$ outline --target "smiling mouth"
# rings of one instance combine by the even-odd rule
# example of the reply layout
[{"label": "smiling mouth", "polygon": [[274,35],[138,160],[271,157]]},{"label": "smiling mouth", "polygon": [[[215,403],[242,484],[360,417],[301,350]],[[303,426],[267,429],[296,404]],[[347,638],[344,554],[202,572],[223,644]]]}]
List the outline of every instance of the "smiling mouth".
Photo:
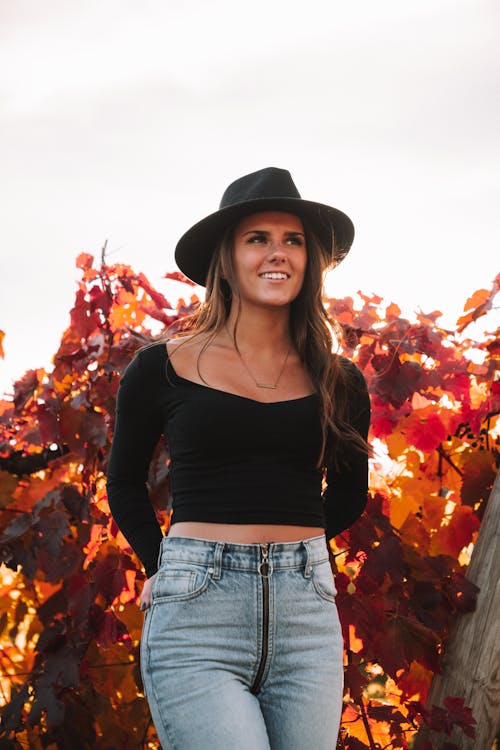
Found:
[{"label": "smiling mouth", "polygon": [[265,273],[259,274],[260,277],[265,279],[278,280],[287,280],[289,277],[289,275],[285,273],[281,272],[269,272]]}]

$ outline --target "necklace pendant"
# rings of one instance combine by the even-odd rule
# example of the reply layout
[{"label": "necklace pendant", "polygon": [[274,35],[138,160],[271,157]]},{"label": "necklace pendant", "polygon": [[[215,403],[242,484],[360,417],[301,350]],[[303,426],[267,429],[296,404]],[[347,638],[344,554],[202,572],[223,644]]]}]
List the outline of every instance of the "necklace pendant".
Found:
[{"label": "necklace pendant", "polygon": [[277,388],[277,384],[266,384],[255,381],[257,386],[257,387],[265,389],[275,389]]}]

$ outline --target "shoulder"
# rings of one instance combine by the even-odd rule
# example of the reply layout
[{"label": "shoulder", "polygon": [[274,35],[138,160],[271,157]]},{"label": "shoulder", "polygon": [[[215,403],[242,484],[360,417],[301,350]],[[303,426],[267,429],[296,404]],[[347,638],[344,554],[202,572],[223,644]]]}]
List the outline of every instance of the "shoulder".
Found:
[{"label": "shoulder", "polygon": [[333,355],[337,360],[339,365],[345,376],[348,386],[355,390],[363,392],[367,392],[367,386],[365,378],[361,370],[353,361],[346,357],[341,355],[337,355]]},{"label": "shoulder", "polygon": [[127,388],[141,387],[141,389],[158,387],[165,382],[165,373],[168,356],[165,342],[161,341],[146,345],[140,348],[135,354],[133,358],[126,368],[120,380],[120,386]]},{"label": "shoulder", "polygon": [[183,335],[172,338],[163,343],[166,347],[167,357],[171,360],[173,356],[178,350],[183,351],[200,351],[203,346],[206,337],[202,337],[192,334],[183,334]]}]

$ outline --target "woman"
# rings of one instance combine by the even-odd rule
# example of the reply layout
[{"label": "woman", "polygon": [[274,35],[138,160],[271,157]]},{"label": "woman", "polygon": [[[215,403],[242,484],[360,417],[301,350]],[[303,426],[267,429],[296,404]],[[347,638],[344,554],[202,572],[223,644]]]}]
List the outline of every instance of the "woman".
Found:
[{"label": "woman", "polygon": [[[323,271],[339,262],[349,250],[355,232],[349,218],[337,209],[301,199],[288,171],[269,167],[234,181],[224,194],[219,210],[189,229],[176,246],[176,260],[182,272],[207,288],[206,301],[190,333],[143,348],[127,368],[119,388],[115,432],[108,470],[108,496],[113,517],[146,568],[146,579],[140,603],[146,612],[141,644],[141,667],[147,698],[163,750],[265,750],[325,749],[335,747],[342,702],[343,647],[326,540],[348,528],[364,510],[367,492],[367,437],[370,407],[364,377],[350,361],[332,354],[332,337],[321,298]],[[151,458],[161,433],[167,435],[174,505],[168,535],[164,538],[148,498],[146,483]],[[327,485],[322,494],[324,468]]]}]

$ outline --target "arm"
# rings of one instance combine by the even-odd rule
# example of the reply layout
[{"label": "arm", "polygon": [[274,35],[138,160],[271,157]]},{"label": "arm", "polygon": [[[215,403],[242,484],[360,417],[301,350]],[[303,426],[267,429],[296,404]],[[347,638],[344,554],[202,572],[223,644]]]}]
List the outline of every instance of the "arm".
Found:
[{"label": "arm", "polygon": [[143,564],[148,578],[156,572],[159,549],[163,534],[150,501],[146,484],[151,459],[163,429],[161,414],[156,397],[159,379],[151,349],[139,353],[128,366],[120,382],[117,399],[115,430],[107,469],[107,490],[110,509],[115,522]]},{"label": "arm", "polygon": [[[368,458],[367,454],[348,444],[342,455],[342,461],[337,469],[332,465],[328,466],[326,475],[327,487],[323,495],[326,526],[326,537],[330,539],[351,526],[361,515],[366,505],[368,488]],[[353,385],[350,394],[350,423],[363,439],[367,440],[370,418],[370,400],[365,380],[360,370],[348,360],[344,360],[352,374]]]}]

